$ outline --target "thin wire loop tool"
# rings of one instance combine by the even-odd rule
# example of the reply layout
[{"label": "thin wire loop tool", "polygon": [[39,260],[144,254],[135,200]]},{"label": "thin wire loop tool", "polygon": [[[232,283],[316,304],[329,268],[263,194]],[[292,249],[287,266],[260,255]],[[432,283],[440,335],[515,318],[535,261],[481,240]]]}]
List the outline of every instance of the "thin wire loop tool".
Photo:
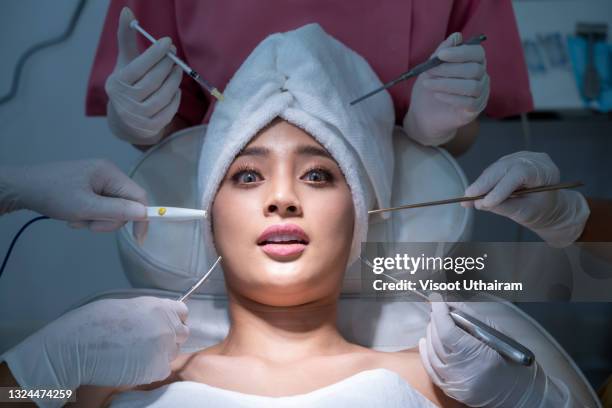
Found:
[{"label": "thin wire loop tool", "polygon": [[202,284],[206,281],[214,269],[221,260],[222,258],[220,255],[215,262],[207,272],[184,294],[177,299],[177,301],[181,302],[185,302]]}]

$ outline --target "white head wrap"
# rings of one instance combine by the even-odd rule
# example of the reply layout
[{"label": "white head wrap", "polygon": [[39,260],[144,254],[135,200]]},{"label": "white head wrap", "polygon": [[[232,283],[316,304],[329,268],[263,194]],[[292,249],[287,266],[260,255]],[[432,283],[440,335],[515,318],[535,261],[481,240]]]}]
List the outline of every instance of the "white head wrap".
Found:
[{"label": "white head wrap", "polygon": [[[260,130],[278,116],[306,131],[326,149],[337,162],[351,190],[355,211],[354,233],[349,258],[349,266],[359,257],[361,242],[366,241],[368,226],[368,209],[390,206],[393,169],[392,135],[394,123],[394,112],[390,96],[386,90],[353,106],[348,105],[351,101],[382,84],[367,62],[360,56],[329,35],[317,24],[310,24],[293,31],[271,35],[258,45],[235,74],[224,91],[225,101],[217,103],[210,121],[202,147],[198,173],[202,208],[210,211],[218,188],[234,158]],[[217,257],[213,243],[210,217],[202,230],[206,264],[211,265]]]}]

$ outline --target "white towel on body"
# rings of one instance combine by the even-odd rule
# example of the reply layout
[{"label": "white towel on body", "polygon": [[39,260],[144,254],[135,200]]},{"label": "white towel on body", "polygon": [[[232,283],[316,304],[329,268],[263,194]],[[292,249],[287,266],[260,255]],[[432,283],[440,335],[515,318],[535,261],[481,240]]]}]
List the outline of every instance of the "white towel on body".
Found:
[{"label": "white towel on body", "polygon": [[111,408],[126,408],[147,407],[151,408],[178,407],[186,408],[197,407],[223,408],[227,407],[270,408],[363,408],[432,408],[436,406],[411,386],[395,372],[383,368],[363,371],[338,382],[308,393],[284,397],[270,397],[241,393],[190,381],[177,382],[149,391],[132,391],[116,395],[111,404]]}]

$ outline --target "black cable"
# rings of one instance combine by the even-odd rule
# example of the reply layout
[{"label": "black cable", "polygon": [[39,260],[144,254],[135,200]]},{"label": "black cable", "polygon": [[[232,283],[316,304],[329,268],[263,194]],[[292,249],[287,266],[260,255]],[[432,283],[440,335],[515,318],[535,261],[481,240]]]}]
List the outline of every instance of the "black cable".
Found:
[{"label": "black cable", "polygon": [[13,249],[13,248],[21,234],[25,231],[27,227],[39,220],[50,219],[46,216],[39,216],[32,219],[25,224],[21,228],[18,232],[14,237],[5,256],[0,269],[0,278],[1,278],[8,260]]},{"label": "black cable", "polygon": [[49,39],[34,45],[25,51],[20,57],[15,68],[9,92],[0,98],[0,105],[3,105],[15,97],[23,68],[27,59],[38,51],[47,47],[58,44],[68,39],[72,34],[75,28],[79,18],[85,5],[85,0],[80,0],[75,9],[72,15],[68,25],[62,34],[54,38]]},{"label": "black cable", "polygon": [[[15,97],[23,69],[28,58],[37,52],[43,49],[60,43],[68,39],[72,34],[81,15],[85,5],[85,0],[79,0],[67,26],[63,33],[56,37],[46,40],[34,45],[25,51],[19,58],[14,70],[10,89],[8,93],[0,97],[0,105],[3,105]],[[32,219],[25,224],[21,228],[15,236],[12,241],[0,267],[0,278],[1,278],[11,253],[20,235],[24,232],[26,228],[37,221],[50,218],[46,216],[39,216]]]}]

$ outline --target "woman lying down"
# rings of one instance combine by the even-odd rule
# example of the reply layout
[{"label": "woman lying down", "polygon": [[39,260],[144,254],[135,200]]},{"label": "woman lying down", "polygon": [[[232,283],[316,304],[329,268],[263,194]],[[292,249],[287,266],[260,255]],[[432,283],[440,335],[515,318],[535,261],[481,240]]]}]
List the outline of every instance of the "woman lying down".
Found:
[{"label": "woman lying down", "polygon": [[514,365],[454,325],[445,302],[434,302],[430,325],[418,348],[394,352],[380,352],[346,341],[335,326],[338,300],[346,268],[359,258],[360,243],[366,240],[369,209],[389,206],[393,168],[392,137],[394,118],[391,97],[385,92],[352,107],[347,102],[381,83],[365,61],[314,24],[293,31],[268,37],[254,50],[225,89],[225,102],[217,104],[204,141],[199,170],[203,204],[212,214],[203,238],[210,264],[221,254],[229,301],[230,331],[220,344],[189,354],[178,354],[178,347],[188,337],[186,305],[173,301],[146,297],[95,302],[66,314],[4,355],[15,381],[25,387],[79,388],[76,405],[126,407],[154,406],[193,407],[383,407],[484,406],[507,407],[570,406],[571,396],[563,383],[548,376],[537,363],[529,367]]}]

